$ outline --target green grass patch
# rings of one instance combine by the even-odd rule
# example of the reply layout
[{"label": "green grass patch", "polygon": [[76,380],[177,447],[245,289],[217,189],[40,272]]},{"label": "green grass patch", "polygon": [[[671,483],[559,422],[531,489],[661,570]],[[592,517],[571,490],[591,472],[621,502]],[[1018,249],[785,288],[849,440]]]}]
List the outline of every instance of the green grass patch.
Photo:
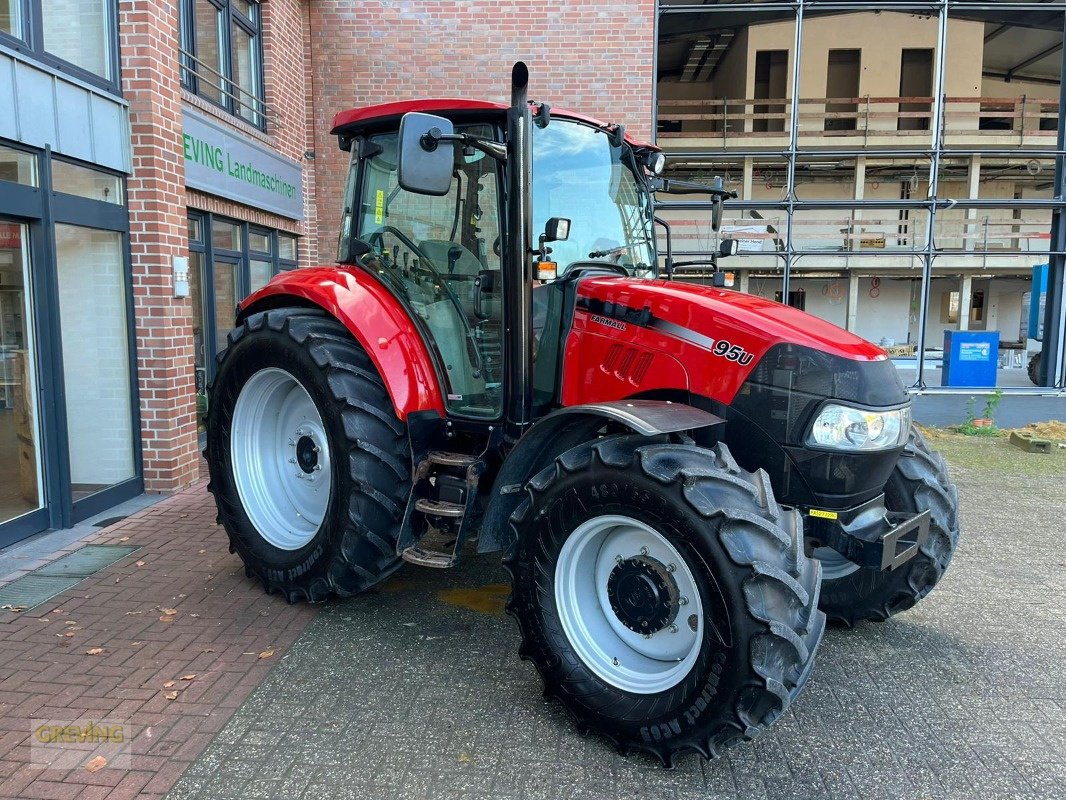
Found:
[{"label": "green grass patch", "polygon": [[926,429],[930,445],[944,456],[950,466],[958,466],[977,471],[1007,475],[1038,476],[1066,476],[1066,449],[1054,444],[1050,454],[1028,453],[1009,444],[1007,436],[1001,430],[995,435],[970,436],[944,429]]}]

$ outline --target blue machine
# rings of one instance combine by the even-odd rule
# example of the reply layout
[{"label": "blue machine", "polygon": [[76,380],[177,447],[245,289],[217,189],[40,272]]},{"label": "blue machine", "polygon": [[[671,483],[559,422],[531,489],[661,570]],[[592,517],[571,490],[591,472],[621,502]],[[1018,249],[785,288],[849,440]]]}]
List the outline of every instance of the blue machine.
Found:
[{"label": "blue machine", "polygon": [[1042,340],[1043,328],[1048,282],[1049,264],[1045,264],[1032,267],[1032,276],[1029,308],[1028,331],[1028,338]]},{"label": "blue machine", "polygon": [[997,376],[999,337],[999,331],[959,331],[945,330],[944,335],[944,350],[942,376],[942,386],[963,387],[995,387]]}]

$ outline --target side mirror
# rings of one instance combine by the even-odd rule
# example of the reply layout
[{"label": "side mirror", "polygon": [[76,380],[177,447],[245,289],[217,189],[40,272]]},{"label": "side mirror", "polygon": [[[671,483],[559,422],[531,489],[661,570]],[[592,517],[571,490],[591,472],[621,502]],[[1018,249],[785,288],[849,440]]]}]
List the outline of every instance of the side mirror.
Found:
[{"label": "side mirror", "polygon": [[740,241],[728,238],[724,238],[720,241],[719,252],[720,257],[726,257],[736,255],[739,251],[739,242]]},{"label": "side mirror", "polygon": [[541,237],[543,242],[560,241],[564,241],[568,239],[571,220],[567,218],[553,217],[546,221],[544,232]]},{"label": "side mirror", "polygon": [[414,112],[409,112],[402,117],[399,132],[400,147],[398,169],[398,182],[402,189],[419,194],[438,196],[448,195],[451,185],[455,159],[453,144],[447,137],[454,136],[454,127],[451,121],[438,116]]}]

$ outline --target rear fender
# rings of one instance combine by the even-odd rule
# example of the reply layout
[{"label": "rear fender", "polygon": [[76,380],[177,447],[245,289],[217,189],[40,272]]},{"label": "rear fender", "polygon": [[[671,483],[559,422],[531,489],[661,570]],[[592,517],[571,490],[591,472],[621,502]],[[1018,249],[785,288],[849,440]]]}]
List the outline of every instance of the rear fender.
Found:
[{"label": "rear fender", "polygon": [[367,352],[384,382],[398,417],[405,422],[408,414],[420,411],[436,411],[443,417],[445,410],[440,385],[431,357],[417,328],[397,299],[378,281],[363,271],[351,268],[317,267],[290,271],[277,276],[268,284],[244,300],[238,307],[238,323],[250,314],[288,305],[307,305],[321,308],[341,322]]},{"label": "rear fender", "polygon": [[508,521],[524,496],[523,488],[530,479],[562,453],[594,438],[599,430],[609,423],[616,423],[649,438],[711,427],[725,422],[721,417],[688,405],[669,401],[631,399],[560,408],[541,419],[521,438],[505,459],[496,477],[482,523],[477,552],[489,552],[510,547],[511,537]]}]

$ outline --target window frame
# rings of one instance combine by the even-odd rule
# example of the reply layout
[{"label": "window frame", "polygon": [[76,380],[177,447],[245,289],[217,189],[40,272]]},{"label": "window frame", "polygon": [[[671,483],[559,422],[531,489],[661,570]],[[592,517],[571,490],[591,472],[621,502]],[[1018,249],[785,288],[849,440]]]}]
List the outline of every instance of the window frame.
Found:
[{"label": "window frame", "polygon": [[[267,127],[263,41],[262,4],[259,0],[249,0],[254,10],[254,19],[250,19],[234,7],[233,0],[202,0],[222,15],[223,22],[219,43],[221,70],[218,91],[222,98],[220,102],[200,91],[200,66],[213,69],[200,61],[197,51],[196,0],[179,0],[179,57],[181,86],[201,99],[223,110],[245,123],[265,132]],[[233,39],[234,25],[251,37],[254,54],[253,70],[256,84],[254,93],[247,92],[237,83],[234,76]],[[241,112],[251,108],[253,119],[249,121]],[[242,94],[250,95],[251,101],[243,105],[240,99]],[[213,85],[208,78],[208,86]]]},{"label": "window frame", "polygon": [[[213,380],[215,368],[214,356],[216,311],[213,290],[209,293],[207,287],[212,286],[215,255],[228,259],[236,259],[236,287],[240,303],[250,294],[250,260],[271,261],[271,279],[281,272],[299,268],[299,262],[280,258],[278,243],[279,235],[284,234],[295,238],[298,255],[301,235],[198,209],[188,208],[186,219],[199,222],[200,238],[196,240],[189,238],[187,249],[202,255],[202,271],[200,275],[205,337],[205,354],[210,354],[205,360],[206,380]],[[237,226],[242,247],[238,250],[216,247],[213,243],[213,233],[216,222]],[[261,234],[269,233],[271,253],[250,249],[250,232]]]},{"label": "window frame", "polygon": [[104,0],[105,19],[108,53],[106,63],[111,76],[99,75],[46,50],[44,42],[44,19],[43,4],[37,0],[12,0],[12,5],[17,5],[20,11],[22,29],[20,37],[0,30],[0,44],[31,57],[37,62],[120,97],[122,97],[120,75],[120,43],[118,33],[118,0]]}]

